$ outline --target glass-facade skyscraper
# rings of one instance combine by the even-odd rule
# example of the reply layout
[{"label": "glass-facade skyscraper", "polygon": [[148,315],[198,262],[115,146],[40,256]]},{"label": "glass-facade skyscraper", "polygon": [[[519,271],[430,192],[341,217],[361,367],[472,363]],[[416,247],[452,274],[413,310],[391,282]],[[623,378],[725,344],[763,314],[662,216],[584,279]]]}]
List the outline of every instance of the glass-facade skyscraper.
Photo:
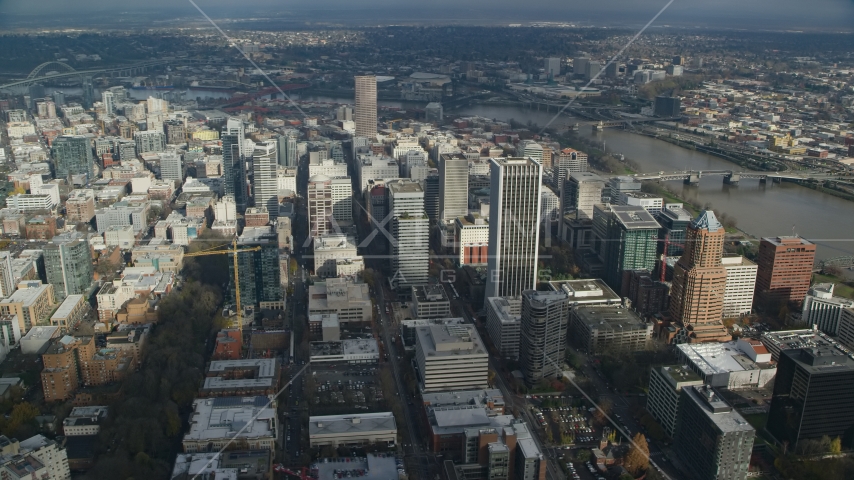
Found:
[{"label": "glass-facade skyscraper", "polygon": [[94,167],[93,154],[89,139],[81,135],[63,135],[54,140],[51,150],[51,154],[55,168],[55,174],[56,178],[66,178],[70,175],[78,175],[85,174],[90,181],[94,176]]}]

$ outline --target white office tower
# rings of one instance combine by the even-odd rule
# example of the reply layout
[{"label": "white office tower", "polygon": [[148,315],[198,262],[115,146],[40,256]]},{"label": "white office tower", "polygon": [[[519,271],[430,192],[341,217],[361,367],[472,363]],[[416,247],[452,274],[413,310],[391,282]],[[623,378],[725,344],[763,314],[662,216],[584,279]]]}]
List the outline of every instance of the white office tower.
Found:
[{"label": "white office tower", "polygon": [[182,158],[180,154],[173,151],[169,151],[160,155],[160,165],[161,179],[166,180],[179,181],[183,181],[183,169]]},{"label": "white office tower", "polygon": [[355,112],[356,136],[366,137],[373,140],[376,138],[377,130],[377,100],[376,77],[372,75],[355,77]]},{"label": "white office tower", "polygon": [[353,121],[353,108],[348,105],[343,105],[338,108],[336,115],[336,119],[340,121]]},{"label": "white office tower", "polygon": [[333,205],[333,216],[338,224],[351,224],[353,219],[352,192],[352,183],[350,177],[345,176],[330,179],[331,194]]},{"label": "white office tower", "polygon": [[838,336],[840,323],[844,309],[854,309],[854,300],[834,296],[834,283],[820,283],[812,286],[809,290],[802,305],[801,323],[810,328],[815,326],[827,335]]},{"label": "white office tower", "polygon": [[554,79],[559,76],[560,72],[561,59],[554,57],[550,57],[545,59],[545,72],[548,79]]},{"label": "white office tower", "polygon": [[452,221],[459,217],[468,215],[468,160],[461,154],[445,154],[440,157],[439,166],[439,197],[440,219],[444,222]]},{"label": "white office tower", "polygon": [[112,114],[115,109],[115,100],[113,92],[109,90],[102,92],[102,101],[104,105],[105,112],[108,114]]},{"label": "white office tower", "polygon": [[542,188],[541,193],[541,210],[540,217],[543,222],[554,222],[560,219],[560,200],[556,194],[549,188]]},{"label": "white office tower", "polygon": [[149,96],[147,100],[147,108],[148,114],[164,114],[168,113],[168,101]]},{"label": "white office tower", "polygon": [[758,266],[753,262],[741,256],[723,256],[720,261],[726,272],[726,278],[722,318],[737,318],[751,313],[754,296]]},{"label": "white office tower", "polygon": [[489,230],[488,263],[485,298],[501,296],[519,296],[525,290],[536,289],[537,277],[537,250],[539,238],[540,209],[542,170],[540,163],[527,158],[493,158],[491,162],[490,172],[491,184]]},{"label": "white office tower", "polygon": [[290,130],[278,138],[278,157],[279,165],[285,167],[297,167],[299,159],[298,150],[298,142],[299,132]]},{"label": "white office tower", "polygon": [[322,175],[317,175],[309,179],[307,191],[307,204],[310,236],[315,237],[332,232],[333,208],[331,181],[329,177]]},{"label": "white office tower", "polygon": [[520,357],[521,369],[527,385],[534,385],[544,379],[561,375],[566,343],[569,305],[567,294],[562,291],[545,291],[527,290],[522,292]]},{"label": "white office tower", "polygon": [[391,223],[391,262],[390,284],[394,289],[409,289],[412,285],[426,284],[428,280],[429,256],[429,220],[424,209],[424,191],[419,183],[408,180],[397,180],[388,184],[389,208],[392,216]]},{"label": "white office tower", "polygon": [[233,195],[225,195],[214,205],[214,217],[216,221],[232,222],[237,220],[236,205]]},{"label": "white office tower", "polygon": [[0,298],[6,298],[12,295],[16,288],[12,267],[12,254],[7,251],[0,251]]},{"label": "white office tower", "polygon": [[543,147],[538,143],[530,140],[521,142],[517,147],[516,152],[518,157],[527,158],[532,158],[538,163],[542,164],[543,156]]},{"label": "white office tower", "polygon": [[257,143],[253,152],[253,194],[256,207],[266,207],[271,218],[276,218],[278,215],[278,188],[277,169],[278,165],[277,146],[277,141],[268,140],[268,141]]},{"label": "white office tower", "polygon": [[573,173],[586,172],[588,167],[588,157],[586,153],[568,148],[562,149],[557,157],[557,161],[552,161],[555,166],[553,170],[553,181],[559,192],[563,190],[563,182]]}]

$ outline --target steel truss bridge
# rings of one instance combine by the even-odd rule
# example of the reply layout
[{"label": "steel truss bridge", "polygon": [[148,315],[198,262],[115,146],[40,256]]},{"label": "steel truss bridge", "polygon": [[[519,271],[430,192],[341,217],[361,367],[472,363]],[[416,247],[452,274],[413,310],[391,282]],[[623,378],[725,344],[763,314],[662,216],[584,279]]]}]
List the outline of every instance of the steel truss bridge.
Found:
[{"label": "steel truss bridge", "polygon": [[722,177],[724,184],[738,184],[741,179],[758,179],[762,183],[766,183],[769,179],[774,183],[779,183],[783,181],[795,182],[818,181],[849,179],[854,178],[854,174],[837,174],[822,172],[766,172],[723,170],[684,170],[686,171],[647,173],[630,175],[638,181],[670,181],[681,180],[686,184],[693,185],[698,184],[702,177]]}]

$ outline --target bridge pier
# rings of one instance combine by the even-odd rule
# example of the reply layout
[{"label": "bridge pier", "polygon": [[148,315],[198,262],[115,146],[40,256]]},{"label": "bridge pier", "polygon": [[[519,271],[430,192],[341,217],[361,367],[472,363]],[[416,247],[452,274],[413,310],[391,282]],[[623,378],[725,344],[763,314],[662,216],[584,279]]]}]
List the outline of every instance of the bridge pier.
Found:
[{"label": "bridge pier", "polygon": [[762,184],[767,184],[767,177],[760,177],[759,179],[759,183]]},{"label": "bridge pier", "polygon": [[740,176],[737,174],[731,174],[733,175],[725,176],[724,179],[724,184],[734,185],[738,185],[738,184],[740,180]]},{"label": "bridge pier", "polygon": [[772,183],[782,183],[782,177],[771,177],[772,181]]},{"label": "bridge pier", "polygon": [[695,174],[691,174],[682,181],[686,185],[698,185],[700,180],[700,179],[699,175]]}]

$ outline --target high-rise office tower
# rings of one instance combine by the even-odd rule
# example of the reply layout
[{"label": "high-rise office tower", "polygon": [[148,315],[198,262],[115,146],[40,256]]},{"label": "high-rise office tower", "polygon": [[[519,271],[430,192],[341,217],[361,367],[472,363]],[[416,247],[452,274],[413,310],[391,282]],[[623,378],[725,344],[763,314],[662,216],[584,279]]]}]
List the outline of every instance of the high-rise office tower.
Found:
[{"label": "high-rise office tower", "polygon": [[545,72],[548,79],[556,79],[560,73],[561,59],[554,57],[550,57],[545,59]]},{"label": "high-rise office tower", "polygon": [[93,282],[93,274],[92,257],[88,243],[85,237],[76,231],[70,233],[56,236],[43,248],[47,283],[52,284],[57,302],[61,302],[69,295],[86,293]]},{"label": "high-rise office tower", "polygon": [[561,365],[564,360],[567,332],[569,303],[567,295],[562,291],[546,291],[526,290],[522,292],[520,355],[521,369],[528,385],[534,385],[545,378],[560,375],[562,371]]},{"label": "high-rise office tower", "polygon": [[183,168],[182,155],[174,151],[169,151],[160,155],[160,165],[161,179],[182,182],[183,180]]},{"label": "high-rise office tower", "polygon": [[439,201],[440,217],[443,222],[452,221],[460,216],[465,216],[468,211],[468,161],[463,154],[443,154],[440,158],[439,167],[440,184]]},{"label": "high-rise office tower", "polygon": [[60,107],[65,105],[65,96],[64,92],[56,90],[55,90],[52,95],[54,102],[57,107]]},{"label": "high-rise office tower", "polygon": [[56,138],[51,147],[51,156],[54,162],[56,178],[60,178],[64,179],[71,175],[87,175],[88,180],[94,180],[94,163],[92,149],[89,138],[81,135],[63,135]]},{"label": "high-rise office tower", "polygon": [[686,386],[682,388],[673,445],[691,479],[700,480],[742,480],[746,478],[756,432],[752,426],[724,400],[722,396],[711,386]]},{"label": "high-rise office tower", "polygon": [[352,189],[352,182],[349,176],[333,178],[329,181],[332,194],[333,211],[332,213],[333,217],[338,224],[351,225],[353,220]]},{"label": "high-rise office tower", "polygon": [[576,75],[586,75],[587,70],[587,66],[590,61],[590,57],[577,57],[573,59],[573,73]]},{"label": "high-rise office tower", "polygon": [[712,211],[704,211],[689,225],[686,234],[686,243],[684,252],[675,266],[671,291],[670,312],[672,319],[683,327],[681,342],[728,341],[729,337],[721,322],[723,310],[726,281],[726,269],[721,263],[725,233],[724,229]]},{"label": "high-rise office tower", "polygon": [[572,173],[587,172],[588,164],[588,157],[586,153],[569,148],[565,148],[559,152],[557,159],[554,163],[555,167],[553,171],[553,181],[559,192],[562,191],[564,182]]},{"label": "high-rise office tower", "polygon": [[659,253],[665,253],[665,245],[667,257],[678,258],[684,251],[686,233],[688,226],[692,220],[691,213],[681,207],[672,204],[665,207],[656,217],[662,228],[659,233]]},{"label": "high-rise office tower", "polygon": [[780,442],[788,442],[790,451],[794,450],[798,443],[806,439],[818,440],[826,435],[832,438],[840,436],[846,447],[851,447],[854,440],[851,435],[854,430],[854,362],[849,353],[830,343],[823,342],[808,348],[784,350],[780,352],[770,409],[766,429]]},{"label": "high-rise office tower", "polygon": [[516,150],[517,156],[524,158],[531,158],[541,165],[542,165],[543,155],[543,146],[536,142],[530,140],[521,142],[520,143]]},{"label": "high-rise office tower", "polygon": [[585,72],[585,78],[590,81],[598,76],[600,72],[602,67],[602,63],[598,61],[588,61]]},{"label": "high-rise office tower", "polygon": [[752,309],[757,269],[757,265],[745,257],[737,255],[726,255],[720,260],[726,272],[726,283],[722,316],[726,318],[735,318],[750,314]]},{"label": "high-rise office tower", "polygon": [[490,160],[490,176],[491,180],[488,261],[485,298],[500,296],[520,296],[523,290],[536,289],[537,277],[537,256],[539,239],[540,209],[542,174],[541,164],[528,158],[495,158]]},{"label": "high-rise office tower", "polygon": [[324,175],[315,175],[309,179],[307,191],[307,205],[309,225],[309,234],[312,238],[329,233],[334,231],[332,224],[333,214],[333,203],[331,183],[331,179]]},{"label": "high-rise office tower", "polygon": [[86,110],[92,109],[95,97],[93,81],[91,77],[84,77],[82,84],[82,105]]},{"label": "high-rise office tower", "polygon": [[[611,178],[608,184],[609,192],[606,192],[609,198],[607,201],[613,204],[618,204],[622,194],[630,192],[641,192],[641,182],[632,177],[628,176],[617,176]],[[606,196],[603,192],[603,202],[606,201],[605,196]]]},{"label": "high-rise office tower", "polygon": [[574,211],[576,219],[592,219],[594,205],[601,203],[602,191],[605,186],[605,180],[598,175],[588,172],[576,172],[569,175],[567,180],[562,183],[564,188],[561,194],[561,213],[564,215]]},{"label": "high-rise office tower", "polygon": [[604,74],[606,78],[615,79],[619,76],[619,65],[615,61],[611,61],[613,62],[607,64],[605,68],[605,74]]},{"label": "high-rise office tower", "polygon": [[377,131],[377,100],[376,77],[372,75],[355,77],[355,114],[356,136],[366,137],[370,139],[375,139]]},{"label": "high-rise office tower", "polygon": [[278,197],[277,162],[278,158],[277,153],[277,142],[269,139],[268,141],[257,143],[253,152],[253,191],[255,207],[266,207],[271,219],[278,217]]},{"label": "high-rise office tower", "polygon": [[798,305],[802,303],[809,289],[816,250],[816,245],[798,236],[763,237],[758,248],[757,263],[758,267],[755,300],[757,306],[776,313],[779,308],[789,303]]},{"label": "high-rise office tower", "polygon": [[229,118],[224,128],[221,136],[223,157],[222,163],[224,184],[224,193],[234,197],[239,213],[243,213],[248,205],[248,193],[246,185],[246,179],[244,161],[244,129],[243,122],[236,118]]},{"label": "high-rise office tower", "polygon": [[427,175],[422,184],[424,191],[424,204],[425,210],[429,218],[438,220],[440,207],[439,208],[440,177],[437,170],[433,168]]},{"label": "high-rise office tower", "polygon": [[102,102],[104,106],[104,109],[107,114],[112,114],[115,109],[115,102],[114,95],[112,91],[107,90],[107,91],[102,92]]},{"label": "high-rise office tower", "polygon": [[[258,246],[261,250],[251,251],[245,251],[238,253],[238,279],[240,283],[240,293],[242,306],[262,305],[268,302],[281,302],[283,298],[283,291],[280,281],[280,275],[278,245],[276,234],[239,240],[240,246]],[[235,300],[234,281],[230,281],[230,299]],[[233,261],[229,261],[229,278],[234,279]]]},{"label": "high-rise office tower", "polygon": [[343,105],[338,108],[336,115],[336,119],[339,121],[353,121],[353,108],[348,105]]},{"label": "high-rise office tower", "polygon": [[394,239],[390,248],[391,258],[390,283],[394,289],[408,289],[414,285],[426,284],[428,280],[429,258],[429,220],[424,209],[424,191],[419,183],[403,179],[388,183],[389,208],[392,215],[391,224],[391,234]]},{"label": "high-rise office tower", "polygon": [[624,272],[632,270],[645,270],[652,271],[658,258],[657,253],[657,240],[659,225],[648,211],[638,206],[620,206],[599,204],[594,207],[593,230],[599,254],[604,264],[604,280],[617,292],[621,292]]},{"label": "high-rise office tower", "polygon": [[289,131],[278,138],[278,151],[279,165],[287,167],[296,167],[298,163],[297,142],[298,144],[298,132],[293,131]]}]

